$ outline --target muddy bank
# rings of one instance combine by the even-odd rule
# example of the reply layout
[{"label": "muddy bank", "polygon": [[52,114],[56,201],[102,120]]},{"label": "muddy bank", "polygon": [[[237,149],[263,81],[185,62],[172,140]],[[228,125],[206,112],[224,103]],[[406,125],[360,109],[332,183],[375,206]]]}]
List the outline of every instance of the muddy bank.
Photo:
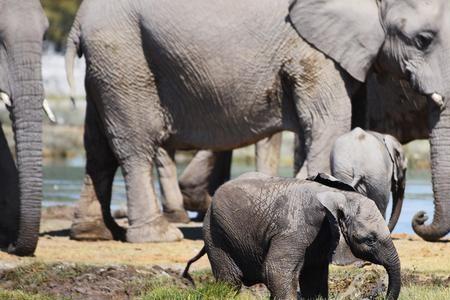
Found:
[{"label": "muddy bank", "polygon": [[[151,294],[157,289],[164,289],[181,290],[187,293],[195,293],[195,287],[188,281],[180,276],[181,270],[172,268],[162,267],[157,265],[142,267],[123,265],[98,266],[63,263],[48,264],[40,263],[34,263],[9,269],[0,270],[0,289],[15,291],[19,290],[32,295],[38,294],[56,299],[84,299],[88,300],[107,299],[154,299]],[[330,295],[340,300],[361,299],[375,299],[386,294],[387,277],[383,269],[372,266],[361,268],[348,267],[344,270],[331,270],[329,281]],[[438,286],[445,288],[450,288],[450,277],[424,275],[417,272],[405,271],[402,276],[402,281],[405,288],[416,285],[432,287]],[[249,288],[244,287],[241,293],[246,295],[245,299],[268,299],[269,294],[264,285],[256,285]],[[198,288],[210,284],[214,284],[214,279],[210,271],[194,272],[193,276]],[[200,295],[199,299],[203,299]]]}]

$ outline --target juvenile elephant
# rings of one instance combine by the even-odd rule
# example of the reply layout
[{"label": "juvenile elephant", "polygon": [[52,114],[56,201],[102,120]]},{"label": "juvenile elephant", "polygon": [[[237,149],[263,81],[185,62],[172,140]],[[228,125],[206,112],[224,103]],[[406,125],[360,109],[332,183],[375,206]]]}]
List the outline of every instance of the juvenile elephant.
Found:
[{"label": "juvenile elephant", "polygon": [[[447,0],[428,2],[417,0],[327,0],[299,0],[295,1],[273,0],[215,1],[197,0],[189,1],[171,0],[129,1],[87,0],[82,3],[71,31],[67,49],[67,65],[70,83],[74,57],[76,53],[85,55],[87,65],[86,82],[87,98],[98,110],[105,136],[124,175],[127,189],[129,228],[125,238],[131,242],[179,240],[181,233],[163,218],[152,187],[150,164],[160,146],[176,149],[208,149],[222,151],[249,144],[279,131],[291,130],[300,136],[309,174],[329,170],[329,153],[336,137],[350,130],[351,114],[351,96],[372,70],[408,79],[417,92],[426,95],[440,107],[449,91],[450,57],[450,9]],[[111,166],[102,164],[104,171],[89,175],[92,182],[103,188],[100,199],[103,209],[109,209]],[[98,155],[87,150],[88,160],[101,160]]]},{"label": "juvenile elephant", "polygon": [[16,162],[14,161],[0,123],[0,247],[18,255],[32,255],[36,248],[39,236],[40,212],[42,197],[42,112],[44,97],[41,62],[44,35],[48,27],[48,21],[39,0],[0,0],[0,102],[5,104],[10,114],[14,135],[16,155]]},{"label": "juvenile elephant", "polygon": [[428,101],[427,97],[416,94],[408,83],[389,76],[372,74],[368,79],[366,91],[361,98],[360,107],[355,111],[354,115],[363,116],[358,125],[366,129],[389,134],[397,138],[401,143],[405,144],[417,139],[428,139],[430,143],[430,153],[432,181],[435,207],[433,221],[425,225],[428,217],[423,211],[417,212],[412,221],[412,226],[417,235],[428,241],[436,241],[448,234],[450,230],[450,195],[449,191],[450,181],[449,173],[450,157],[448,150],[450,139],[450,107],[446,105],[440,109]]},{"label": "juvenile elephant", "polygon": [[189,262],[183,274],[189,278],[188,272],[189,266],[206,252],[216,279],[227,282],[238,288],[243,284],[247,286],[264,282],[271,294],[271,299],[297,299],[297,289],[299,285],[302,298],[309,299],[321,297],[328,299],[328,268],[331,255],[337,244],[341,233],[353,252],[357,257],[384,266],[389,276],[387,299],[398,299],[401,285],[400,272],[400,262],[388,229],[374,202],[359,194],[348,190],[352,188],[327,176],[319,175],[313,180],[289,179],[269,176],[258,173],[247,173],[221,186],[216,193],[205,218],[203,231],[205,246],[197,256]]},{"label": "juvenile elephant", "polygon": [[389,195],[391,190],[393,200],[392,211],[388,225],[389,230],[392,232],[399,218],[403,201],[405,186],[407,162],[402,146],[393,136],[385,135],[371,131],[365,131],[358,127],[350,132],[339,137],[335,142],[330,156],[331,174],[339,180],[350,185],[358,192],[374,201],[382,215],[386,218],[386,211],[389,200]]}]

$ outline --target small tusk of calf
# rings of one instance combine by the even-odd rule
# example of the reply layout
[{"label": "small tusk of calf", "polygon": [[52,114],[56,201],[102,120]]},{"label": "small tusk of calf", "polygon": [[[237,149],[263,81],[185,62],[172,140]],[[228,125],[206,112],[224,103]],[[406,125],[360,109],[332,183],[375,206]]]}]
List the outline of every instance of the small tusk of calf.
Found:
[{"label": "small tusk of calf", "polygon": [[12,105],[9,95],[3,92],[0,92],[0,97],[3,102],[4,102],[7,107],[11,107]]},{"label": "small tusk of calf", "polygon": [[444,108],[444,99],[440,94],[434,93],[431,96],[431,100],[439,107],[442,109]]},{"label": "small tusk of calf", "polygon": [[56,123],[57,121],[56,117],[51,109],[47,99],[44,99],[42,105],[44,111],[49,119],[52,123]]}]

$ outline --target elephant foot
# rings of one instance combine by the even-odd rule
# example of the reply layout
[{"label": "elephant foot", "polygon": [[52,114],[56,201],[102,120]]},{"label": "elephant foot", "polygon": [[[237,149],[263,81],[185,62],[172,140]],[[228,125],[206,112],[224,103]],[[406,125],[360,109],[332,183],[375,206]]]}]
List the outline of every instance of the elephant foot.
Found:
[{"label": "elephant foot", "polygon": [[184,210],[166,210],[168,211],[164,211],[164,216],[169,222],[174,223],[189,223],[190,221],[190,219],[186,211]]},{"label": "elephant foot", "polygon": [[125,240],[125,229],[119,226],[112,231],[107,228],[104,223],[102,219],[95,219],[97,220],[83,221],[74,221],[71,227],[70,232],[70,238],[74,240],[83,241],[113,240]]},{"label": "elephant foot", "polygon": [[206,213],[210,205],[212,200],[208,193],[204,193],[202,196],[192,195],[186,191],[183,191],[183,205],[184,209],[188,211],[192,211],[202,213]]},{"label": "elephant foot", "polygon": [[157,218],[150,222],[138,227],[134,227],[132,226],[128,228],[126,236],[126,240],[131,243],[158,242],[170,242],[179,241],[183,239],[183,235],[181,231],[176,227],[168,222],[163,216],[158,216]]}]

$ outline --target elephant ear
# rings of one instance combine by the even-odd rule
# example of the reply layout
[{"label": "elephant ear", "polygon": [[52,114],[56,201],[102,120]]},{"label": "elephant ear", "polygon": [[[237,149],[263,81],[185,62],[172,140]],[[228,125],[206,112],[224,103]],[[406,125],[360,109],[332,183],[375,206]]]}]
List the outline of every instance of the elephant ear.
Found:
[{"label": "elephant ear", "polygon": [[406,170],[407,166],[407,159],[405,158],[403,149],[401,144],[393,137],[389,135],[384,135],[383,141],[393,164],[393,173],[392,175],[393,183],[397,184],[398,181],[403,179],[405,175]]},{"label": "elephant ear", "polygon": [[[344,216],[344,210],[347,200],[345,196],[341,193],[337,192],[322,192],[317,194],[317,198],[322,205],[326,208],[328,221],[329,222],[332,236],[332,247],[333,251],[337,246],[339,242],[340,238],[340,232],[345,225],[342,219]],[[329,254],[332,255],[332,253]]]},{"label": "elephant ear", "polygon": [[343,68],[353,77],[361,82],[365,81],[367,74],[373,63],[385,39],[385,34],[380,21],[379,10],[376,0],[290,0],[289,17],[291,22],[301,37],[338,63]]}]

